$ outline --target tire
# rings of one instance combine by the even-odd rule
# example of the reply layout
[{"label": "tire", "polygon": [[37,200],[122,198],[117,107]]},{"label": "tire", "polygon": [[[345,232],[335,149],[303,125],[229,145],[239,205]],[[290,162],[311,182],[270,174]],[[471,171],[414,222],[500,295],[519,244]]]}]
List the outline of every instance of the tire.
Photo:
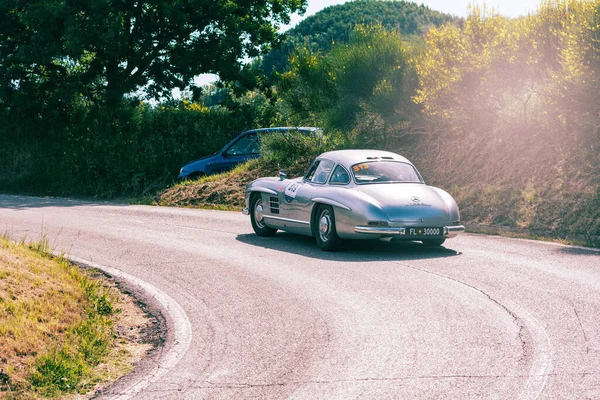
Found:
[{"label": "tire", "polygon": [[257,194],[252,196],[250,202],[250,214],[251,222],[253,229],[258,236],[265,237],[269,237],[274,236],[277,231],[277,229],[270,227],[266,225],[264,219],[263,204],[261,195]]},{"label": "tire", "polygon": [[445,241],[445,239],[430,239],[426,240],[422,240],[422,243],[426,246],[434,247],[441,246]]},{"label": "tire", "polygon": [[337,234],[335,220],[335,216],[332,207],[327,205],[319,205],[317,211],[315,222],[316,223],[315,230],[315,234],[316,242],[319,248],[325,251],[335,251],[339,249],[341,242],[341,240]]}]

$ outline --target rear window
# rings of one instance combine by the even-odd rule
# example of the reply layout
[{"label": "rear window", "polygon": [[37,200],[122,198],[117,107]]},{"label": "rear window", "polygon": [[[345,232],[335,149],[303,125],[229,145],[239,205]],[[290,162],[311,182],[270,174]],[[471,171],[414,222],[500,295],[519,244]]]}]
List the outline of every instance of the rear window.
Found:
[{"label": "rear window", "polygon": [[375,162],[366,162],[353,165],[351,169],[357,184],[376,183],[423,183],[423,180],[415,168],[411,165],[406,163],[393,161],[379,161]]}]

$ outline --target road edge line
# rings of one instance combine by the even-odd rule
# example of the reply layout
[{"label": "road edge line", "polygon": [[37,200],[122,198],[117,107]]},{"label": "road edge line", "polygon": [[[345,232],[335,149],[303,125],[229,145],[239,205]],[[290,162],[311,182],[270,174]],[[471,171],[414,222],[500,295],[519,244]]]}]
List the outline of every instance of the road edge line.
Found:
[{"label": "road edge line", "polygon": [[108,394],[108,399],[121,400],[129,399],[151,384],[156,382],[164,375],[175,367],[183,357],[189,348],[192,340],[192,334],[191,323],[182,307],[172,298],[154,286],[141,279],[115,268],[102,265],[68,254],[60,254],[65,258],[75,263],[94,268],[100,270],[119,281],[123,281],[141,290],[153,299],[157,301],[161,308],[161,312],[167,317],[167,329],[173,334],[172,344],[150,372],[144,373],[137,379],[127,384],[125,388],[113,395]]}]

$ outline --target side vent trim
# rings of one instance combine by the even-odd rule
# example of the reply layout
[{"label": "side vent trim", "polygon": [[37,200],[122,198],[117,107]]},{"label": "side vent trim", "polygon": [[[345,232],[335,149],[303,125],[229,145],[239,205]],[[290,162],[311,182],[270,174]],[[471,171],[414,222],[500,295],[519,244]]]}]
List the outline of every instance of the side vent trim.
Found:
[{"label": "side vent trim", "polygon": [[279,215],[280,211],[279,206],[279,201],[278,197],[272,196],[270,196],[269,199],[269,205],[271,213],[271,214],[275,215]]}]

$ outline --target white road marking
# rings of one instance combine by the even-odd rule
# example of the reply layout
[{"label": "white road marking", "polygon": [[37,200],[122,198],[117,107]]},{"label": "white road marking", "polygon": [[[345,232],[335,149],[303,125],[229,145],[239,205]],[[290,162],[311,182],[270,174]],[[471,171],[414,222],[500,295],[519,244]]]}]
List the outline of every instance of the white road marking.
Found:
[{"label": "white road marking", "polygon": [[76,263],[86,265],[98,269],[119,280],[124,280],[141,289],[158,301],[172,320],[173,326],[168,326],[169,331],[173,334],[173,343],[165,355],[152,370],[130,383],[128,387],[122,390],[110,398],[121,400],[129,399],[151,384],[157,382],[161,377],[174,368],[183,357],[189,348],[192,338],[191,323],[181,306],[173,299],[165,293],[152,285],[134,276],[112,267],[105,266],[67,254],[64,257]]},{"label": "white road marking", "polygon": [[545,387],[549,376],[553,368],[552,358],[553,352],[549,336],[540,322],[526,310],[512,301],[505,301],[507,308],[513,311],[525,325],[532,337],[533,341],[533,350],[532,363],[526,384],[520,398],[525,399],[538,399]]}]

